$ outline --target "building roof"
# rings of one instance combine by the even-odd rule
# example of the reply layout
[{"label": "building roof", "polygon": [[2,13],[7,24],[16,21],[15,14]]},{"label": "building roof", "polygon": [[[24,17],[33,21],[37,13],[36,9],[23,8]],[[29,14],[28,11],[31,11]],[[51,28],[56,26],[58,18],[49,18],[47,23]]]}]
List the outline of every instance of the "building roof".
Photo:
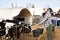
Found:
[{"label": "building roof", "polygon": [[[19,14],[22,9],[25,9],[23,8],[0,8],[0,18],[7,19],[11,19],[15,16]],[[41,11],[40,13],[41,8],[27,8],[31,13],[32,15],[34,15],[32,14],[37,15],[35,14],[40,15]]]},{"label": "building roof", "polygon": [[[18,7],[20,8],[0,8],[0,18],[8,19],[12,19],[13,17],[19,14],[22,9],[25,9],[22,7]],[[43,9],[44,8],[27,8],[31,13],[33,15],[42,15]],[[53,11],[55,11],[55,9],[58,10],[60,8],[56,9],[58,8],[53,8]]]},{"label": "building roof", "polygon": [[9,19],[14,16],[18,14],[19,14],[20,10],[20,8],[6,8],[4,9],[0,9],[0,18],[4,18],[5,19],[9,18]]}]

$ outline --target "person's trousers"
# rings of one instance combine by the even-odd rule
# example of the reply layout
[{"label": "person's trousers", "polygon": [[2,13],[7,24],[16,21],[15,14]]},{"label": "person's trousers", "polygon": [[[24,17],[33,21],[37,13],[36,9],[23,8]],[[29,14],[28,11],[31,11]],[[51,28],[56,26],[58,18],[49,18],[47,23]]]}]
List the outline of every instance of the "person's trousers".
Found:
[{"label": "person's trousers", "polygon": [[52,25],[48,25],[50,26],[46,28],[47,34],[47,38],[48,40],[52,40],[52,29],[53,29]]}]

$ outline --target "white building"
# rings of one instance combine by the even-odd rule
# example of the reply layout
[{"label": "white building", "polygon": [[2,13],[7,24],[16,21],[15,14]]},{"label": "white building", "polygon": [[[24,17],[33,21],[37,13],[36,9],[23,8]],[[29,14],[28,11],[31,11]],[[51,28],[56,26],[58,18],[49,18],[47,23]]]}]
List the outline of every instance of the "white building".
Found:
[{"label": "white building", "polygon": [[[27,24],[32,24],[32,19],[33,15],[42,15],[43,9],[44,8],[26,8],[22,7],[19,7],[15,8],[0,8],[0,20],[1,18],[6,19],[14,19],[12,18],[18,15],[21,15],[26,17],[25,21],[26,20],[25,22],[29,23]],[[53,11],[55,11],[59,9],[54,10],[56,9],[55,8],[53,8]]]},{"label": "white building", "polygon": [[25,22],[29,23],[27,24],[32,24],[32,16],[35,15],[41,15],[42,13],[42,8],[25,8],[22,7],[18,8],[0,8],[0,20],[1,18],[6,19],[13,19],[13,17],[14,17],[21,14],[21,15],[26,17],[25,21],[26,20]]}]

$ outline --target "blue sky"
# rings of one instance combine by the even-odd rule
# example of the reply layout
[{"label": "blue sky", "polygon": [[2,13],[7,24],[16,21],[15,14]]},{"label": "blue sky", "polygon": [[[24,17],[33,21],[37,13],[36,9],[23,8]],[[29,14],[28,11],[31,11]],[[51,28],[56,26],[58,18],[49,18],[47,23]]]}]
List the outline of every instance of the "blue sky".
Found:
[{"label": "blue sky", "polygon": [[26,7],[27,5],[27,4],[31,3],[33,6],[33,4],[37,7],[48,7],[46,6],[53,7],[60,7],[60,0],[0,0],[0,8],[8,8],[6,7],[10,8],[12,3],[13,3],[15,7],[16,3],[18,7],[22,7],[20,6]]}]

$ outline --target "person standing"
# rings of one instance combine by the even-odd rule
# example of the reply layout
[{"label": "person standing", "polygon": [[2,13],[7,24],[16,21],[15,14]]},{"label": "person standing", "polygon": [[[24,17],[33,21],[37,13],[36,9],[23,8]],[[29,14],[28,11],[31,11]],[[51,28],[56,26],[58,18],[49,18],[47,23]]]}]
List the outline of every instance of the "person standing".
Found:
[{"label": "person standing", "polygon": [[44,27],[46,28],[47,34],[47,38],[48,40],[52,40],[52,28],[51,24],[52,26],[51,19],[51,14],[50,10],[51,12],[50,8],[46,8],[44,9],[45,13],[43,16],[44,17],[43,20],[38,24],[43,24],[44,22]]}]

